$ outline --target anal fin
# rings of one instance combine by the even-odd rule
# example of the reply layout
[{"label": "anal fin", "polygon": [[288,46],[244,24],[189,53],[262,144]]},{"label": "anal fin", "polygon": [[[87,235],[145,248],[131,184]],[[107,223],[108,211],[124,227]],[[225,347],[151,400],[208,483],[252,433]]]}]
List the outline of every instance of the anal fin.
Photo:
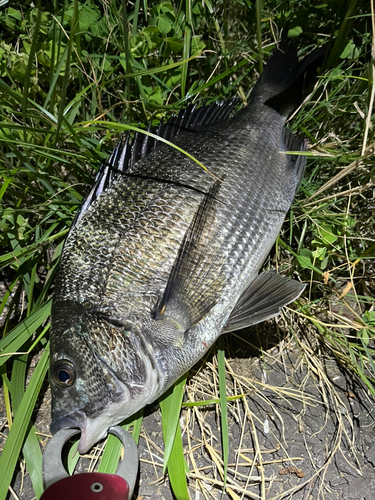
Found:
[{"label": "anal fin", "polygon": [[221,333],[229,332],[248,327],[261,322],[278,315],[282,307],[294,301],[300,296],[304,289],[305,285],[294,280],[289,280],[273,271],[260,273],[250,284],[245,290],[239,299]]}]

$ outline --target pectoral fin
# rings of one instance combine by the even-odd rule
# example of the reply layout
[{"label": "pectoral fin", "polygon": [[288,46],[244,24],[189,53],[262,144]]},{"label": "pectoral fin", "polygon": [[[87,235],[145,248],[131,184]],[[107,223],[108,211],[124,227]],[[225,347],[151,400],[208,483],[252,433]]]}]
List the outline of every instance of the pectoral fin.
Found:
[{"label": "pectoral fin", "polygon": [[273,271],[269,271],[258,275],[245,290],[238,301],[221,333],[224,333],[248,327],[255,324],[278,315],[282,307],[294,301],[300,296],[304,289],[305,285],[294,280],[289,280]]},{"label": "pectoral fin", "polygon": [[223,269],[224,260],[225,256],[220,253],[221,248],[214,220],[216,208],[218,201],[216,196],[218,192],[221,182],[217,181],[211,188],[202,201],[191,224],[186,233],[170,275],[165,291],[154,312],[154,319],[159,320],[165,317],[173,318],[187,330],[203,318],[217,303],[221,296],[225,280]]}]

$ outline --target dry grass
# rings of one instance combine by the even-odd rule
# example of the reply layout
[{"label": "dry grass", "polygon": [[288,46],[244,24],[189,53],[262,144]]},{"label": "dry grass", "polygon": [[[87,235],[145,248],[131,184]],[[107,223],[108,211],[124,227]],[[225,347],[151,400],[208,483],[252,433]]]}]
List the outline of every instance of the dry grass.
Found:
[{"label": "dry grass", "polygon": [[[328,469],[341,473],[334,464],[338,456],[345,457],[354,474],[362,475],[352,414],[351,399],[356,397],[353,392],[337,387],[336,378],[340,376],[340,370],[312,326],[307,326],[303,319],[293,313],[288,313],[285,321],[272,322],[261,330],[265,337],[276,325],[279,330],[292,329],[295,335],[286,337],[276,346],[267,351],[259,352],[259,357],[226,359],[227,397],[243,396],[228,403],[230,427],[237,427],[238,433],[232,441],[233,445],[228,466],[228,474],[225,492],[228,497],[233,499],[252,498],[262,500],[280,500],[286,498],[294,498],[294,494],[303,489],[313,491],[313,499],[331,499],[332,492],[326,476]],[[188,475],[191,498],[221,499],[224,481],[218,412],[219,406],[188,406],[183,409],[180,423],[185,445],[185,457],[190,470]],[[215,355],[190,381],[186,391],[186,403],[194,403],[218,398],[218,373]],[[159,483],[164,480],[162,469],[163,452],[145,431],[143,436],[147,444],[150,459],[141,461],[152,465],[156,479],[151,484]],[[326,443],[324,463],[317,463],[313,448],[322,435]],[[295,433],[299,433],[303,440],[298,456],[291,456],[290,451]],[[313,433],[309,431],[311,408],[318,427]],[[360,392],[372,408],[374,402],[365,391]],[[274,385],[268,378],[268,372],[272,378],[284,382],[280,385]],[[330,365],[335,373],[334,377],[326,367]],[[290,429],[290,421],[294,421],[294,431]],[[244,333],[243,342],[248,342]],[[207,464],[202,466],[202,457]]]}]

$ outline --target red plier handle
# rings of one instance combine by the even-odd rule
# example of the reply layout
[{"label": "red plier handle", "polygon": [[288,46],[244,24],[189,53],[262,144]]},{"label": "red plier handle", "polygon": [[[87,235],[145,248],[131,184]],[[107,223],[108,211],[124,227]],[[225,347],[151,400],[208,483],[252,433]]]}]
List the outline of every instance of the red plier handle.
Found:
[{"label": "red plier handle", "polygon": [[43,478],[45,490],[40,500],[129,500],[133,491],[138,471],[138,455],[136,443],[129,433],[120,427],[111,427],[108,432],[118,437],[124,446],[124,458],[119,464],[116,474],[97,473],[97,472],[78,474],[70,477],[62,464],[61,452],[64,445],[71,437],[80,432],[76,429],[64,429],[55,434],[48,443],[43,458]]}]

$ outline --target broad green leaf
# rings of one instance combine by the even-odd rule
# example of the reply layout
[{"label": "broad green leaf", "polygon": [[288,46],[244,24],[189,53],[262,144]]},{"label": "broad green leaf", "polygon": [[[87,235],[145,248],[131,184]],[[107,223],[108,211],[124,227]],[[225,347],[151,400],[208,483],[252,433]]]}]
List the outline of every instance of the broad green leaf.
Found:
[{"label": "broad green leaf", "polygon": [[7,10],[7,15],[12,17],[20,21],[22,20],[22,15],[20,11],[13,9],[15,8],[9,7]]},{"label": "broad green leaf", "polygon": [[298,261],[298,262],[303,269],[311,269],[312,263],[311,259],[312,255],[310,251],[306,249],[301,249],[300,253],[296,257]]},{"label": "broad green leaf", "polygon": [[313,251],[312,252],[311,256],[312,254],[313,259],[323,260],[324,259],[326,255],[327,249],[326,247],[318,247]]},{"label": "broad green leaf", "polygon": [[303,31],[302,27],[298,26],[288,30],[288,38],[295,38],[299,36]]},{"label": "broad green leaf", "polygon": [[325,241],[331,244],[335,242],[338,238],[339,237],[334,234],[334,230],[333,226],[327,225],[322,225],[320,229],[321,238]]},{"label": "broad green leaf", "polygon": [[365,311],[364,316],[363,318],[366,323],[371,326],[375,326],[375,310],[368,310],[370,311]]},{"label": "broad green leaf", "polygon": [[300,253],[295,255],[298,261],[298,262],[303,269],[309,269],[315,271],[320,274],[322,274],[322,270],[313,265],[313,256],[311,251],[305,248],[304,248],[300,250]]},{"label": "broad green leaf", "polygon": [[340,56],[341,59],[351,58],[350,59],[354,56],[357,49],[357,48],[354,42],[353,41],[349,41]]},{"label": "broad green leaf", "polygon": [[182,41],[178,38],[171,37],[167,37],[166,40],[167,44],[169,45],[171,50],[177,53],[181,51],[183,47],[183,45]]},{"label": "broad green leaf", "polygon": [[167,14],[165,15],[164,16],[163,14],[158,17],[158,27],[161,32],[167,34],[171,31],[173,23],[173,19],[172,21]]}]

